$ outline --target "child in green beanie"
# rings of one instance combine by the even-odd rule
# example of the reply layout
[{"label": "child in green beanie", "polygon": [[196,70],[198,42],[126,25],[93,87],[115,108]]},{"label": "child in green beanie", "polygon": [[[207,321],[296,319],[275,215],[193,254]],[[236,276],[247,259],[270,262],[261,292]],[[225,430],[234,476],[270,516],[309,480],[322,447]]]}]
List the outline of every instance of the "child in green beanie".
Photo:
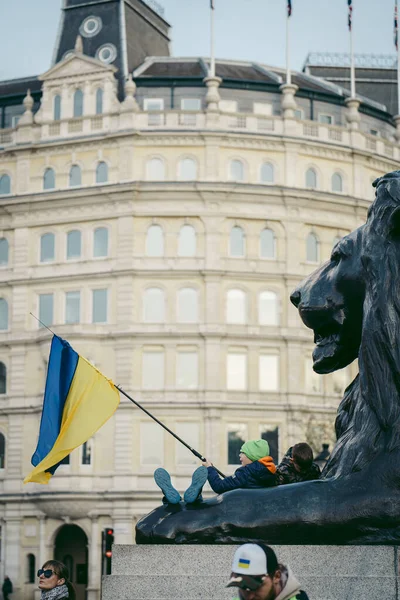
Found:
[{"label": "child in green beanie", "polygon": [[[269,453],[269,443],[265,440],[259,439],[249,441],[243,444],[240,450],[239,457],[242,466],[238,468],[232,476],[221,478],[214,466],[209,461],[204,461],[203,465],[194,471],[191,484],[184,494],[184,501],[189,504],[200,500],[203,486],[207,479],[214,492],[218,494],[240,488],[256,488],[271,487],[276,485],[276,467]],[[176,504],[182,500],[179,493],[172,485],[169,473],[164,468],[160,468],[155,471],[154,476],[155,481],[164,493],[163,503]]]},{"label": "child in green beanie", "polygon": [[210,462],[206,461],[203,464],[207,467],[208,473],[208,481],[213,491],[219,494],[235,489],[242,488],[256,488],[271,487],[276,485],[276,467],[271,456],[269,456],[269,445],[267,441],[262,439],[248,441],[242,445],[239,455],[239,459],[242,466],[238,468],[232,476],[221,478],[216,470]]}]

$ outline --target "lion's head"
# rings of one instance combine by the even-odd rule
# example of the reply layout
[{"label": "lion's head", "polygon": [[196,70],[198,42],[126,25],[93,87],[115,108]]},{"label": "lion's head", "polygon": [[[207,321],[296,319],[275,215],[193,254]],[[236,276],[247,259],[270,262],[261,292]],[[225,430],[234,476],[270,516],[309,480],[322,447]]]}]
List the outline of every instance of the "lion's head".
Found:
[{"label": "lion's head", "polygon": [[328,373],[344,367],[359,357],[359,374],[347,390],[340,406],[336,423],[338,441],[327,467],[328,476],[348,473],[363,469],[376,455],[400,449],[400,321],[400,171],[395,171],[375,180],[376,196],[369,210],[366,223],[336,244],[328,261],[301,283],[290,296],[306,326],[313,329],[316,346],[313,353],[314,370],[319,373]]},{"label": "lion's head", "polygon": [[[397,289],[398,282],[395,276],[400,269],[400,254],[397,256],[400,245],[395,244],[397,232],[400,236],[400,171],[395,171],[375,180],[374,185],[377,189],[376,198],[369,210],[366,224],[341,239],[333,248],[330,260],[315,271],[296,288],[291,296],[291,301],[296,306],[305,325],[313,330],[316,347],[313,353],[314,370],[319,373],[328,373],[347,366],[358,356],[365,326],[370,324],[371,315],[367,309],[372,308],[376,310],[383,308],[375,305],[379,300],[385,304]],[[394,272],[392,254],[398,266]],[[396,325],[400,329],[400,313]]]}]

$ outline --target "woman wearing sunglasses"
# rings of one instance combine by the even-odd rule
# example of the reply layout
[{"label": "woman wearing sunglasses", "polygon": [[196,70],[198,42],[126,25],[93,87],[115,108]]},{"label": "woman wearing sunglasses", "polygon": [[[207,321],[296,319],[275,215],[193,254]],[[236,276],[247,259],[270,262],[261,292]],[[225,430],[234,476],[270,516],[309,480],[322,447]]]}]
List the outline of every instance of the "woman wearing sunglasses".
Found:
[{"label": "woman wearing sunglasses", "polygon": [[41,591],[41,600],[60,600],[62,599],[75,600],[76,597],[74,588],[72,584],[69,580],[69,573],[67,567],[61,562],[54,560],[50,560],[45,563],[42,568],[38,570],[37,575],[39,578],[39,584],[38,586]]}]

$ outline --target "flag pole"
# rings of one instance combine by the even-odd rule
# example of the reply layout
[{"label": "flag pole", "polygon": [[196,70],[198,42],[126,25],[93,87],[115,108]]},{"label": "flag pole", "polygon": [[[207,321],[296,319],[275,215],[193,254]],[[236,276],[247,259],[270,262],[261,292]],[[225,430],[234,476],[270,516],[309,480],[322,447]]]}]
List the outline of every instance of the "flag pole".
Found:
[{"label": "flag pole", "polygon": [[[116,389],[124,395],[128,399],[162,427],[169,433],[177,440],[181,443],[193,454],[203,462],[207,459],[190,446],[176,434],[168,428],[165,424],[160,421],[146,409],[123,390],[120,386],[116,385]],[[226,477],[221,471],[214,467],[221,477]]]},{"label": "flag pole", "polygon": [[286,29],[286,82],[289,86],[291,83],[290,57],[290,18],[292,10],[291,0],[287,0],[287,6]]},{"label": "flag pole", "polygon": [[348,23],[350,35],[350,60],[351,64],[350,68],[351,74],[350,72],[351,78],[351,98],[356,98],[355,71],[354,49],[353,38],[352,14],[353,9],[352,0],[348,0],[349,13],[348,18]]},{"label": "flag pole", "polygon": [[400,49],[398,35],[398,20],[399,16],[398,11],[398,0],[395,0],[394,19],[394,41],[397,53],[397,80],[398,102],[398,110],[397,114],[400,115]]},{"label": "flag pole", "polygon": [[211,11],[210,20],[210,64],[209,77],[215,77],[215,49],[214,45],[215,27],[215,20],[214,16],[215,8],[215,3],[214,5],[215,0],[210,0],[210,13]]}]

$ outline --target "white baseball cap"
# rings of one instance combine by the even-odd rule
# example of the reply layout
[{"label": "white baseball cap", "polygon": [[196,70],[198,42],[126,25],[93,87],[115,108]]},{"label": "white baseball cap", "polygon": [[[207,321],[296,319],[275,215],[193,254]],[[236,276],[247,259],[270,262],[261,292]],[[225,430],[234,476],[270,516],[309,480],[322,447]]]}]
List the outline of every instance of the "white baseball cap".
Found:
[{"label": "white baseball cap", "polygon": [[257,544],[248,543],[239,547],[234,554],[232,566],[232,572],[245,575],[261,575],[268,574],[267,557],[263,549]]}]

